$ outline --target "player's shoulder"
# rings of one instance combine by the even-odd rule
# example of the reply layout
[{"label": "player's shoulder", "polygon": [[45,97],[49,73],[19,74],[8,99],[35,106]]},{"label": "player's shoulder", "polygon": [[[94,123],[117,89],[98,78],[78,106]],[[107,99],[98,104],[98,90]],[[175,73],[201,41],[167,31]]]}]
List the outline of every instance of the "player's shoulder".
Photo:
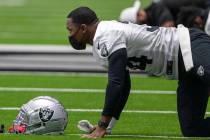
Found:
[{"label": "player's shoulder", "polygon": [[122,30],[116,28],[119,28],[114,26],[117,24],[120,24],[116,21],[101,21],[98,25],[94,38],[93,43],[93,50],[95,51],[94,53],[98,55],[95,55],[103,59],[107,59],[113,52],[121,48],[125,48],[125,45],[122,45],[126,43],[126,41],[125,36]]},{"label": "player's shoulder", "polygon": [[103,20],[105,21],[100,21],[99,24],[99,26],[107,26],[112,27],[109,25],[113,25],[113,26],[121,24],[121,22],[114,20],[109,20],[107,21]]},{"label": "player's shoulder", "polygon": [[108,32],[111,31],[122,31],[127,28],[128,28],[129,24],[120,22],[115,20],[111,20],[109,21],[101,21],[98,25],[98,29],[104,31]]},{"label": "player's shoulder", "polygon": [[116,36],[116,31],[119,35],[119,32],[122,32],[122,28],[119,28],[120,25],[121,27],[120,22],[113,20],[110,21],[102,21],[98,24],[96,32],[94,38],[94,42],[97,41],[102,40],[106,40],[108,38],[112,37],[114,33]]}]

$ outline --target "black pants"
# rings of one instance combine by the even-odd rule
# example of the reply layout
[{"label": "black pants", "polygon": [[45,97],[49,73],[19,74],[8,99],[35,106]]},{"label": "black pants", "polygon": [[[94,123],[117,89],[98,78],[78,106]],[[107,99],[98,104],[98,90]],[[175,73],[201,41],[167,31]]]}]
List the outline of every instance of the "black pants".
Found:
[{"label": "black pants", "polygon": [[194,67],[191,71],[187,72],[185,70],[181,52],[179,54],[179,79],[177,91],[177,106],[178,114],[181,130],[184,136],[193,137],[210,137],[210,118],[205,118],[205,114],[207,106],[209,94],[210,80],[210,37],[201,31],[196,29],[190,29],[191,45],[193,59]]}]

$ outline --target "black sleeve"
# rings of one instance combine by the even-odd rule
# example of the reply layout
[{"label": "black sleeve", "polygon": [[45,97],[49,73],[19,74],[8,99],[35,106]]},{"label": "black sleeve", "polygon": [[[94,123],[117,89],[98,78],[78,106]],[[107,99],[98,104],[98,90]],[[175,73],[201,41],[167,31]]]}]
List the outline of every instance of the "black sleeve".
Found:
[{"label": "black sleeve", "polygon": [[129,71],[127,70],[125,75],[125,79],[122,91],[122,93],[119,100],[118,101],[118,106],[115,108],[113,116],[115,119],[119,120],[121,114],[127,102],[128,98],[130,94],[131,84]]},{"label": "black sleeve", "polygon": [[108,78],[108,82],[106,92],[104,108],[102,114],[102,115],[116,117],[114,118],[119,119],[120,113],[121,113],[123,108],[127,101],[128,96],[130,92],[130,78],[129,73],[126,69],[127,61],[127,52],[125,48],[123,48],[113,53],[109,58]]}]

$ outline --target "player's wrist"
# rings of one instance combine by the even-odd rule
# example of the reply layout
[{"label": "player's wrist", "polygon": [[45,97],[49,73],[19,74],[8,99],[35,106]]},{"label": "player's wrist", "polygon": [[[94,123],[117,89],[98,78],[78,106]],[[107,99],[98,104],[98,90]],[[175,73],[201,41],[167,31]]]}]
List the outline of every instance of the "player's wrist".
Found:
[{"label": "player's wrist", "polygon": [[109,125],[109,122],[108,121],[100,120],[98,122],[98,127],[102,129],[106,129]]}]

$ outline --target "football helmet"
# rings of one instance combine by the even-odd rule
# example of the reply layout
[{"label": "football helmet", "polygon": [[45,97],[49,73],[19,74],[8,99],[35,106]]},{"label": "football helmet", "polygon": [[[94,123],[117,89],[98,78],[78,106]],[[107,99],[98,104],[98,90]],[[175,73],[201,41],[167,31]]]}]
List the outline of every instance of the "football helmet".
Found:
[{"label": "football helmet", "polygon": [[13,125],[9,130],[10,133],[14,133],[35,134],[63,134],[68,122],[68,115],[62,104],[57,100],[51,97],[47,96],[40,96],[31,100],[27,103],[22,106],[19,113],[16,118],[13,122]]}]

